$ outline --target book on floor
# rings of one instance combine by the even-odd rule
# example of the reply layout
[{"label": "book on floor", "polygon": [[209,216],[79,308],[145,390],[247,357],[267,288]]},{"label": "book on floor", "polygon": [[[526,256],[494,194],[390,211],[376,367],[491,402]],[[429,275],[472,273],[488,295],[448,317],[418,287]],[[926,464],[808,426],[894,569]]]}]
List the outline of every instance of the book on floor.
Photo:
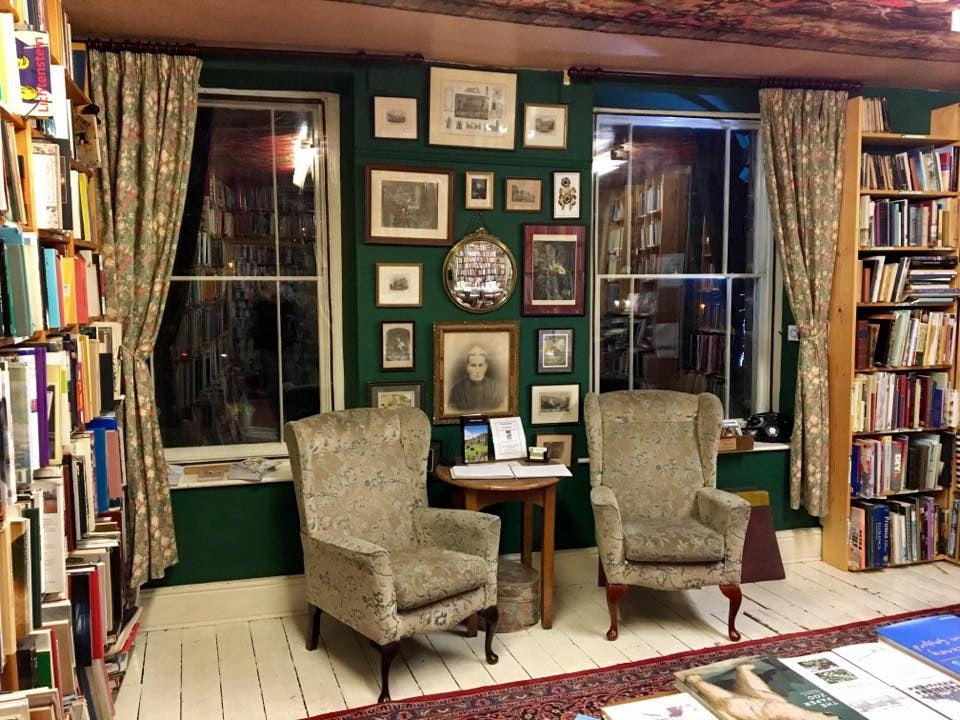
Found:
[{"label": "book on floor", "polygon": [[601,708],[601,720],[634,720],[638,719],[649,720],[712,720],[715,716],[691,695],[685,692],[663,695],[609,705]]},{"label": "book on floor", "polygon": [[960,617],[952,614],[945,614],[905,621],[876,629],[881,641],[887,642],[949,674],[955,678],[960,678]]}]

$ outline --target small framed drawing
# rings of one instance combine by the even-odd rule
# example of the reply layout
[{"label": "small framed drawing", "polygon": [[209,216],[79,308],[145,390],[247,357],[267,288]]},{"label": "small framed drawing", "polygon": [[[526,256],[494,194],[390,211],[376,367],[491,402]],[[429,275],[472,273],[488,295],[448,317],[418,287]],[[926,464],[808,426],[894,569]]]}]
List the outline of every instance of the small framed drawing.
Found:
[{"label": "small framed drawing", "polygon": [[381,351],[380,370],[411,370],[415,368],[414,321],[382,321],[380,325],[381,329]]},{"label": "small framed drawing", "polygon": [[376,96],[373,101],[374,105],[374,138],[416,140],[418,135],[417,116],[417,97],[398,97]]},{"label": "small framed drawing", "polygon": [[579,421],[580,394],[580,384],[565,384],[561,385],[531,385],[531,425],[548,425],[568,423],[575,423]]},{"label": "small framed drawing", "polygon": [[580,173],[573,171],[555,171],[553,175],[553,219],[580,219]]},{"label": "small framed drawing", "polygon": [[465,415],[460,417],[461,439],[463,462],[467,464],[489,462],[493,457],[493,450],[490,437],[490,422],[486,415]]},{"label": "small framed drawing", "polygon": [[429,144],[434,145],[513,150],[515,141],[517,75],[512,73],[480,71],[438,67],[430,67]]},{"label": "small framed drawing", "polygon": [[393,166],[371,164],[366,166],[366,204],[367,212],[366,243],[409,245],[432,245],[443,246],[452,244],[453,200],[453,170],[424,167]]},{"label": "small framed drawing", "polygon": [[572,466],[573,458],[573,447],[574,437],[572,433],[536,433],[535,438],[534,445],[547,448],[547,455],[549,460],[554,460],[568,467]]},{"label": "small framed drawing", "polygon": [[404,307],[409,308],[422,306],[422,285],[423,263],[385,263],[377,262],[376,267],[376,307]]},{"label": "small framed drawing", "polygon": [[542,205],[542,180],[538,178],[507,178],[505,182],[505,194],[504,207],[506,211],[529,212],[540,212]]},{"label": "small framed drawing", "polygon": [[524,226],[524,259],[522,312],[526,315],[581,315],[584,311],[585,233],[583,225],[528,225]]},{"label": "small framed drawing", "polygon": [[571,327],[564,329],[538,329],[537,372],[541,374],[560,373],[573,373],[573,343],[574,331]]},{"label": "small framed drawing", "polygon": [[537,104],[525,103],[524,108],[523,146],[530,148],[565,149],[567,145],[567,106],[562,104]]},{"label": "small framed drawing", "polygon": [[465,209],[488,210],[494,209],[494,172],[465,171]]},{"label": "small framed drawing", "polygon": [[420,381],[415,382],[395,383],[372,382],[368,384],[370,407],[379,408],[389,409],[403,407],[422,408],[424,382]]}]

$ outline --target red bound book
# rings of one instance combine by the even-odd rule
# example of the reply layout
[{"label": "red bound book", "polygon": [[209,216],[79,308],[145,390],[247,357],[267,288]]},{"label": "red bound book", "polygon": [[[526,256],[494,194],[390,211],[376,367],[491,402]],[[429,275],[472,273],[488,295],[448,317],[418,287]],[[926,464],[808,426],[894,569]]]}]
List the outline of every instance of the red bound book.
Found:
[{"label": "red bound book", "polygon": [[870,363],[870,330],[868,320],[858,320],[856,327],[856,342],[855,361],[857,369],[865,369],[869,367]]},{"label": "red bound book", "polygon": [[92,658],[103,660],[106,641],[106,635],[102,610],[99,571],[95,566],[87,576],[89,583],[91,622]]},{"label": "red bound book", "polygon": [[74,289],[77,312],[77,321],[80,325],[89,323],[89,311],[87,301],[86,265],[82,257],[74,257],[75,265]]}]

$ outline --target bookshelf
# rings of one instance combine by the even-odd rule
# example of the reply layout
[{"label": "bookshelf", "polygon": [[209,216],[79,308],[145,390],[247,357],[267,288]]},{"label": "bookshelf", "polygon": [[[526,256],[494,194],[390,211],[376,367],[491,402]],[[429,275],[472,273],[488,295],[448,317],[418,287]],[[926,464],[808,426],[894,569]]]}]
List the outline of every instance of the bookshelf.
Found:
[{"label": "bookshelf", "polygon": [[[828,513],[823,519],[823,560],[843,570],[875,569],[886,542],[890,554],[885,567],[944,559],[956,477],[956,389],[958,231],[956,176],[960,130],[957,106],[933,111],[930,135],[861,131],[866,114],[870,111],[863,98],[853,98],[847,104],[843,187],[829,332],[830,427]],[[923,174],[930,166],[943,173],[941,178]]]}]

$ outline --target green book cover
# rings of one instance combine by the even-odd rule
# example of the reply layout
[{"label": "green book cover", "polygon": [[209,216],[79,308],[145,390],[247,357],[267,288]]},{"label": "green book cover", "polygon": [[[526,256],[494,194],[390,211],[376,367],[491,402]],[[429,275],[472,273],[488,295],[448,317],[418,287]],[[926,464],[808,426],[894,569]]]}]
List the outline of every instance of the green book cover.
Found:
[{"label": "green book cover", "polygon": [[738,720],[745,717],[756,718],[788,718],[792,720],[820,720],[824,718],[839,718],[843,720],[865,720],[864,716],[813,684],[771,656],[754,656],[725,661],[676,673],[678,688],[693,695],[724,720]]}]

